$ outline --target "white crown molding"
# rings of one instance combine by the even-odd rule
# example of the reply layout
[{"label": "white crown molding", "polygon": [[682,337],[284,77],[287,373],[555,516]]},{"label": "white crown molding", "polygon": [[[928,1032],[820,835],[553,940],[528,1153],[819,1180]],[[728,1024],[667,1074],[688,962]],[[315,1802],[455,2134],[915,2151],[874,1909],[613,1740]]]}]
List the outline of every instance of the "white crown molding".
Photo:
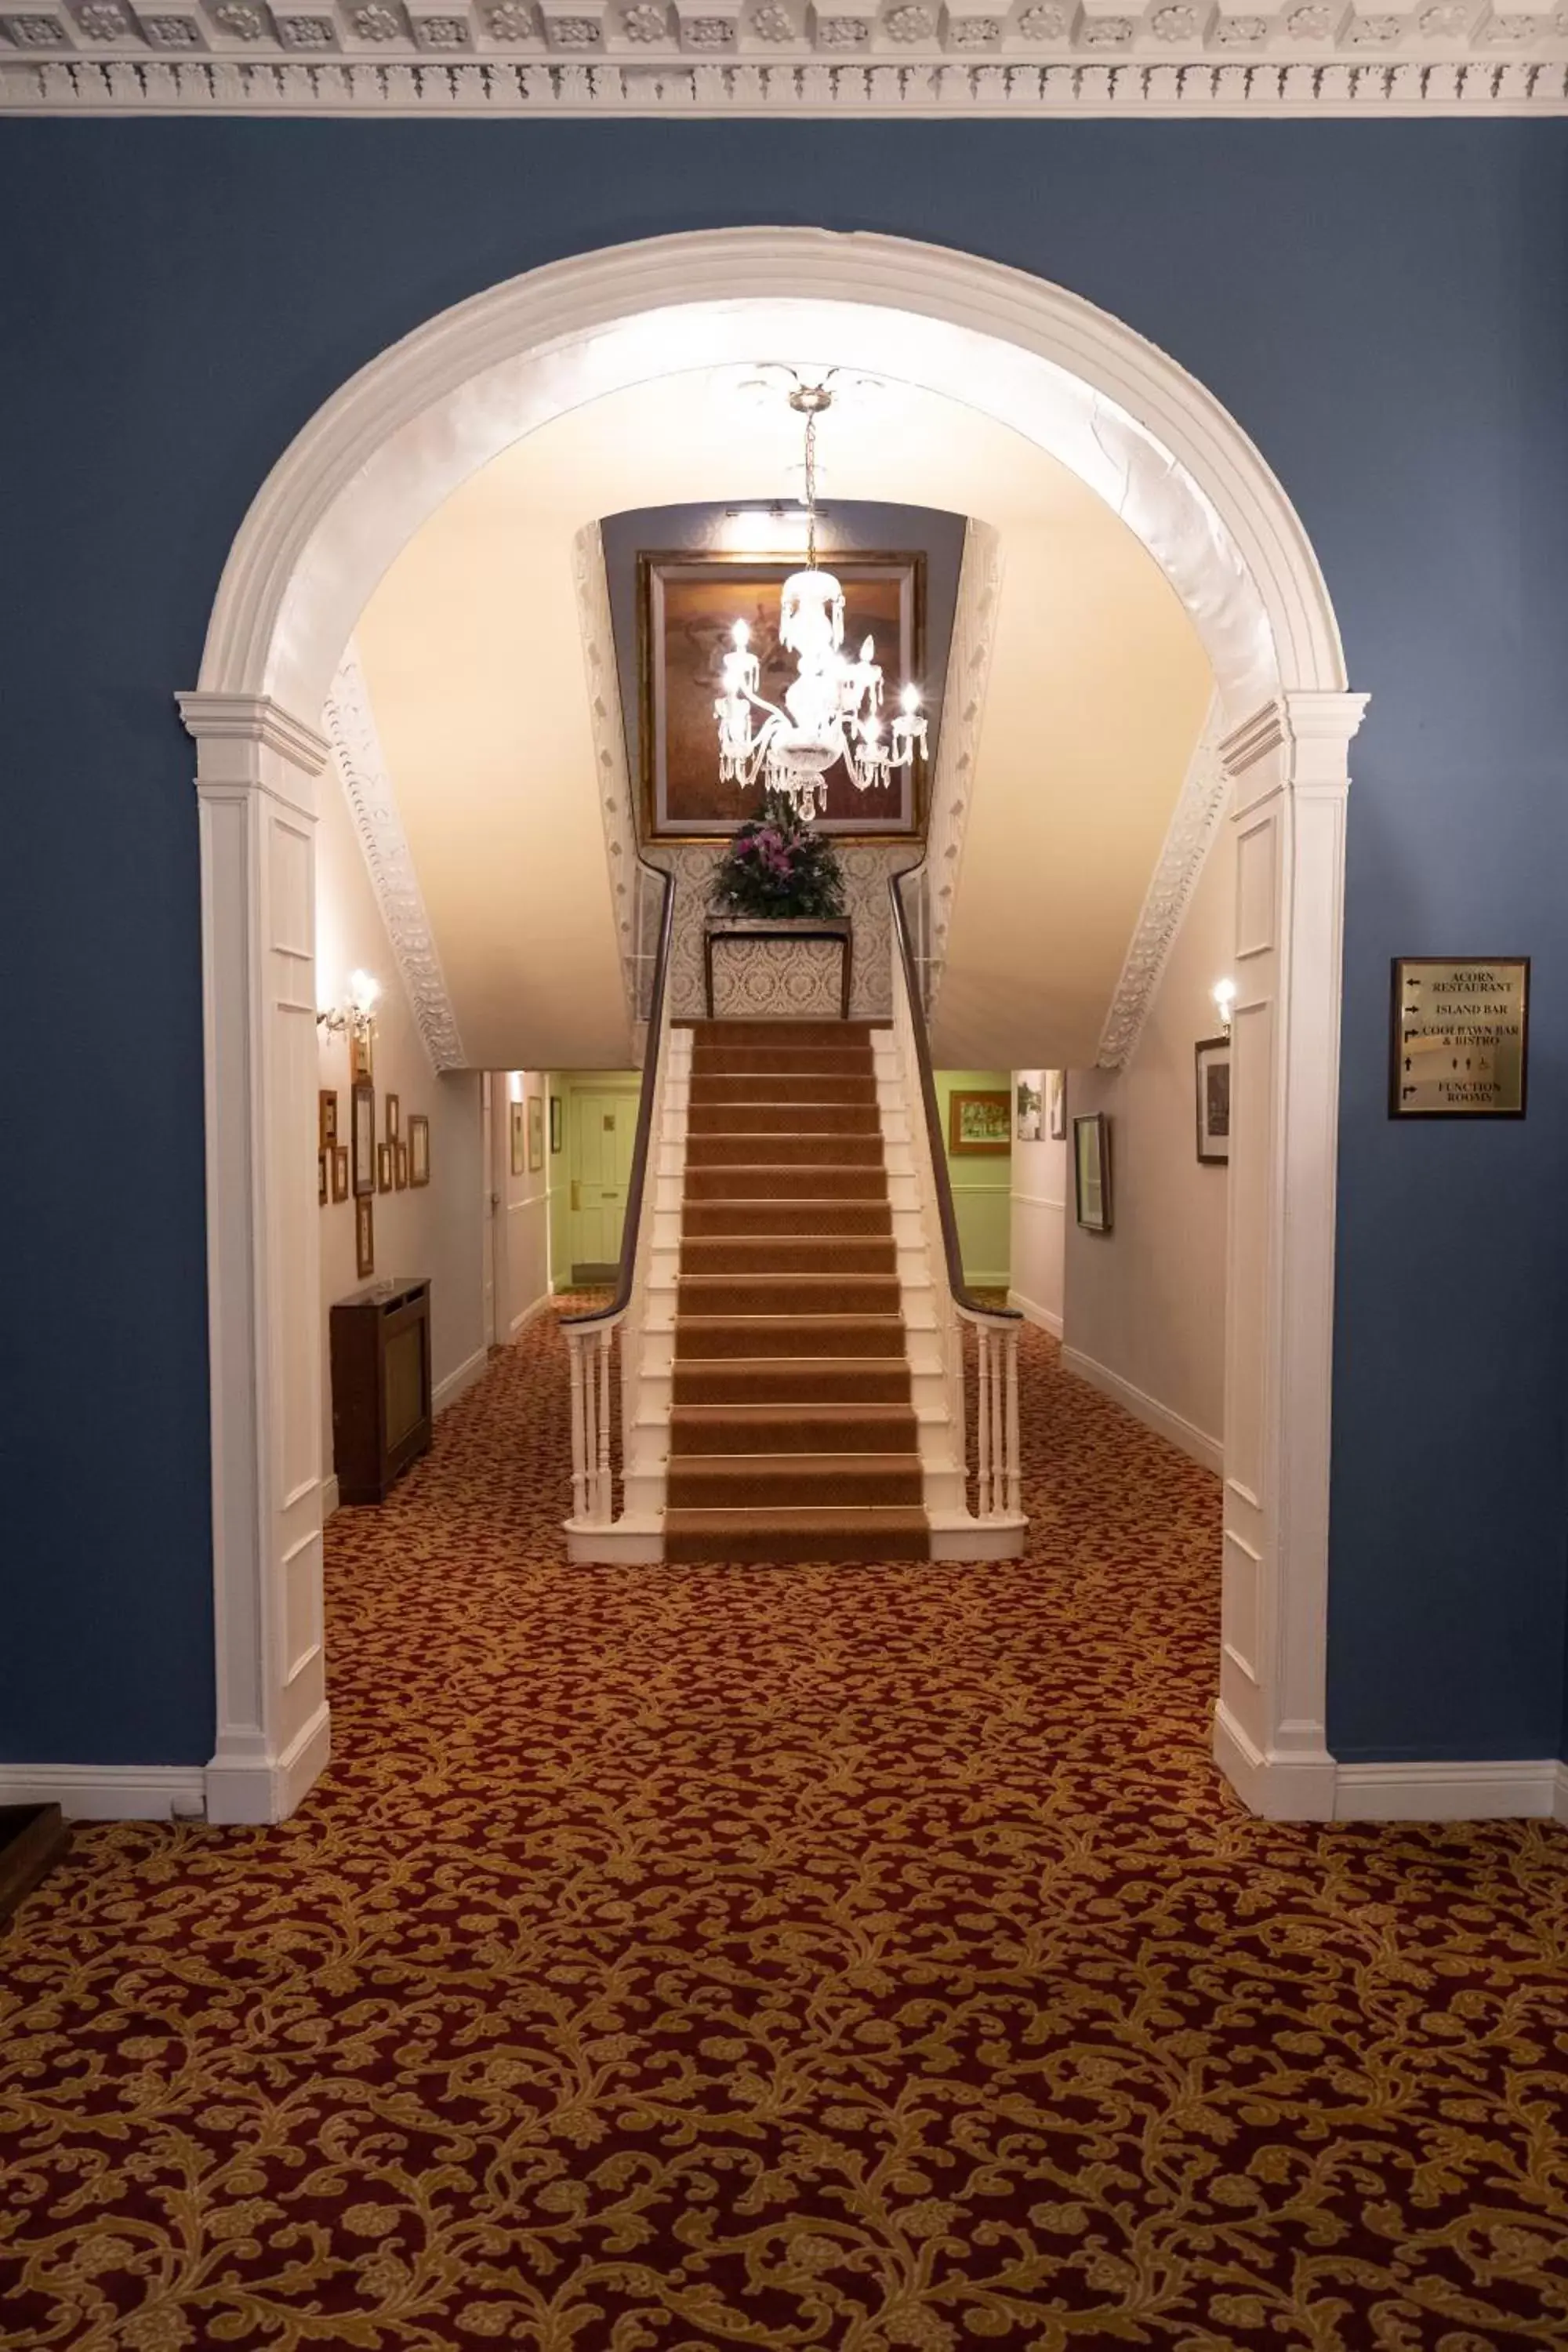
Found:
[{"label": "white crown molding", "polygon": [[950,924],[960,873],[999,611],[1004,571],[1001,536],[994,528],[973,517],[967,521],[948,667],[942,705],[927,835],[926,883],[929,926],[928,1019],[939,999]]},{"label": "white crown molding", "polygon": [[636,1029],[639,1019],[637,955],[638,856],[618,673],[601,530],[596,520],[583,527],[573,538],[573,574],[584,658],[595,766],[595,782],[604,827],[607,866],[628,1017]]},{"label": "white crown molding", "polygon": [[[810,26],[784,40],[754,28],[789,15],[772,0],[740,14],[677,19],[685,32],[610,38],[599,15],[547,13],[551,29],[498,42],[477,27],[530,16],[520,1],[413,18],[412,32],[383,0],[342,11],[273,16],[251,0],[220,0],[208,11],[174,5],[133,21],[116,0],[1,0],[0,113],[549,116],[1078,117],[1523,115],[1568,113],[1568,9],[1550,15],[1479,11],[1466,0],[1437,0],[1415,12],[1347,12],[1309,0],[1266,16],[1212,15],[1173,0],[1126,17],[1028,5],[1011,18],[942,11],[956,59],[893,28],[938,13],[915,0],[890,0],[880,19],[813,9]],[[700,27],[722,23],[734,37],[712,62],[687,57]],[[1041,40],[1019,30],[1029,18],[1064,21],[1045,45],[1060,61],[1041,62]],[[659,13],[643,0],[608,13],[627,26]],[[392,22],[394,33],[354,37],[342,28],[349,22]],[[843,58],[847,26],[867,31],[854,60]],[[255,22],[255,33],[224,35],[218,20]],[[571,28],[592,23],[600,38],[575,47]],[[189,26],[189,39],[153,27]],[[124,30],[94,34],[117,17]]]},{"label": "white crown molding", "polygon": [[466,1056],[371,706],[368,688],[355,644],[350,641],[324,706],[323,723],[412,1014],[436,1075],[466,1066]]},{"label": "white crown molding", "polygon": [[1096,1066],[1120,1070],[1131,1061],[1183,920],[1224,815],[1232,783],[1221,749],[1222,708],[1216,697],[1211,705],[1177,800],[1109,1009],[1097,1051]]}]

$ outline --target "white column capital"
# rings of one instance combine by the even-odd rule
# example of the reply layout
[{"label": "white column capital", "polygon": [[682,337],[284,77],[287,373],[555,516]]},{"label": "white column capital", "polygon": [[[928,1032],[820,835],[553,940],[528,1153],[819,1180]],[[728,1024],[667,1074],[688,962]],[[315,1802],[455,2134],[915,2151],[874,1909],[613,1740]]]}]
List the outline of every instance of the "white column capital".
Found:
[{"label": "white column capital", "polygon": [[1370,697],[1365,693],[1345,690],[1294,689],[1270,699],[1223,739],[1219,750],[1226,772],[1234,781],[1274,753],[1282,753],[1279,781],[1305,786],[1343,784],[1348,782],[1348,746],[1358,731]]},{"label": "white column capital", "polygon": [[175,698],[184,727],[200,746],[202,782],[210,774],[218,782],[260,781],[260,753],[270,752],[308,777],[321,772],[331,752],[324,735],[268,696],[193,690],[178,693]]}]

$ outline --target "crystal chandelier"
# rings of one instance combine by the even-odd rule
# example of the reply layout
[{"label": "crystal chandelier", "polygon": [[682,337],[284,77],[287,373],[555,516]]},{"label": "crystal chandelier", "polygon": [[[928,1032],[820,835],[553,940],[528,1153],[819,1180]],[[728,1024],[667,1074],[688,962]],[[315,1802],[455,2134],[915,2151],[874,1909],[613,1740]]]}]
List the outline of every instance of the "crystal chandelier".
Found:
[{"label": "crystal chandelier", "polygon": [[798,675],[784,691],[783,710],[760,695],[761,670],[745,620],[736,620],[722,667],[722,692],[713,705],[718,723],[721,781],[749,790],[761,776],[766,792],[785,796],[806,823],[827,805],[827,773],[842,761],[858,792],[888,788],[893,772],[911,766],[926,749],[927,725],[914,684],[902,687],[898,714],[888,728],[882,719],[884,683],[871,635],[864,639],[857,660],[842,654],[846,603],[840,582],[816,562],[816,433],[818,419],[834,398],[825,383],[805,384],[797,381],[789,405],[805,418],[805,471],[807,536],[806,568],[787,577],[781,589],[780,644],[796,657]]}]

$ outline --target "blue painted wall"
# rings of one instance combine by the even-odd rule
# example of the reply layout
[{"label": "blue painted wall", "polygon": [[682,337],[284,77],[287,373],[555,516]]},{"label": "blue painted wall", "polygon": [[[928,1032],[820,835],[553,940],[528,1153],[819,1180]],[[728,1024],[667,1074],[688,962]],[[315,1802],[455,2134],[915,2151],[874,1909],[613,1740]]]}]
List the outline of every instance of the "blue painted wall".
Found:
[{"label": "blue painted wall", "polygon": [[[256,487],[289,438],[347,374],[423,319],[497,279],[571,251],[692,226],[793,219],[924,237],[1039,271],[1122,316],[1199,375],[1250,430],[1287,484],[1319,549],[1344,629],[1352,681],[1376,696],[1355,760],[1349,870],[1331,1657],[1331,1742],[1342,1756],[1542,1756],[1559,1744],[1564,1630],[1564,1055],[1568,546],[1568,124],[1019,124],[10,122],[0,131],[0,665],[9,1059],[4,1166],[11,1266],[0,1753],[15,1759],[202,1760],[211,1724],[196,842],[191,755],[170,698],[192,682],[223,557]],[[1531,1113],[1524,1124],[1399,1130],[1384,1116],[1388,957],[1471,950],[1535,955]]]}]

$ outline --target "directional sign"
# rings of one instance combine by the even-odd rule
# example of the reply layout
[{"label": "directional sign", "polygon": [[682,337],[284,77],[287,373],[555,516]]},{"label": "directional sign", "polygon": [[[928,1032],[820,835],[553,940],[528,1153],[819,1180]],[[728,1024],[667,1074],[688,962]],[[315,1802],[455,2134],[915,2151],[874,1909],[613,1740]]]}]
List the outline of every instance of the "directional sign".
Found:
[{"label": "directional sign", "polygon": [[1528,958],[1400,958],[1394,961],[1390,1110],[1393,1117],[1522,1117],[1525,1111],[1530,961]]}]

